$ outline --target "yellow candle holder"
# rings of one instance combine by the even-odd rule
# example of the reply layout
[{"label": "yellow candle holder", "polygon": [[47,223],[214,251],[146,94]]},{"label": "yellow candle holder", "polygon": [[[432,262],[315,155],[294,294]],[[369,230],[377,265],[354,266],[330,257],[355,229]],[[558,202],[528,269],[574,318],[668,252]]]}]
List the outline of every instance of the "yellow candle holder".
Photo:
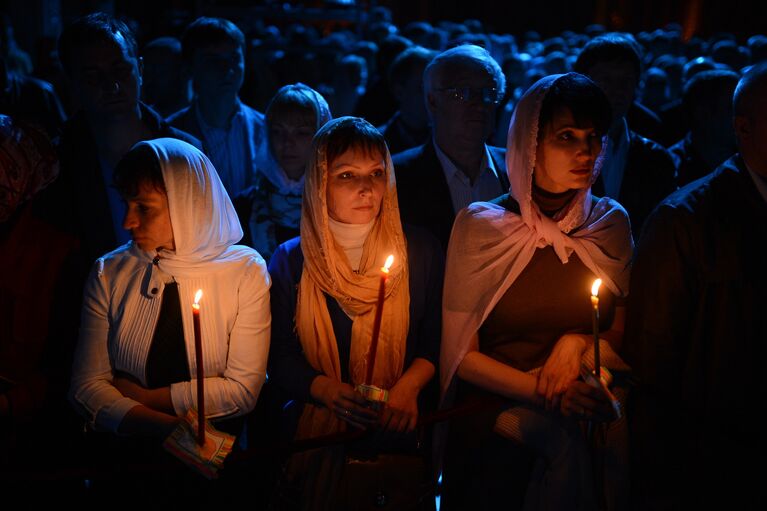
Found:
[{"label": "yellow candle holder", "polygon": [[389,391],[373,385],[359,384],[354,389],[365,398],[373,410],[382,410],[388,400],[389,396]]}]

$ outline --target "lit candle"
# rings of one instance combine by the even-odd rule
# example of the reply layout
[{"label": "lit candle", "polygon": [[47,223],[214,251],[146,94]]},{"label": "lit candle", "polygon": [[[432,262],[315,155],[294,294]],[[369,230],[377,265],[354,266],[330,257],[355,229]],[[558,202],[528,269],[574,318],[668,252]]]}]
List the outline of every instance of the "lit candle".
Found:
[{"label": "lit candle", "polygon": [[379,336],[385,297],[385,285],[389,275],[389,270],[393,263],[394,258],[393,255],[389,255],[385,262],[385,264],[381,269],[381,276],[377,303],[376,312],[374,320],[372,337],[368,356],[367,373],[366,383],[372,385],[373,373],[377,349],[378,340]]},{"label": "lit candle", "polygon": [[193,307],[193,313],[196,361],[197,374],[196,375],[197,379],[198,423],[197,440],[199,445],[204,445],[205,433],[204,389],[204,375],[203,362],[200,317],[200,306],[199,302],[203,293],[201,289],[196,291]]},{"label": "lit candle", "polygon": [[593,284],[591,290],[591,302],[593,310],[593,326],[594,348],[594,359],[595,375],[598,381],[600,381],[601,375],[601,369],[599,345],[599,300],[598,295],[599,289],[602,283],[602,279],[596,279]]}]

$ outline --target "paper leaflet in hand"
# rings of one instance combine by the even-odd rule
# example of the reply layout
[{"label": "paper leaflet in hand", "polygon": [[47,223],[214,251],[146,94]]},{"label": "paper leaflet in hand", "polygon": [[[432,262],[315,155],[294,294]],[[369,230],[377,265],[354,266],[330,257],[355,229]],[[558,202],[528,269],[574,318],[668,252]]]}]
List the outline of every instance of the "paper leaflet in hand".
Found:
[{"label": "paper leaflet in hand", "polygon": [[163,443],[164,448],[194,470],[209,479],[217,478],[218,472],[222,467],[226,456],[231,452],[235,438],[231,435],[217,430],[206,420],[205,425],[205,444],[201,446],[197,443],[196,428],[198,415],[196,409],[190,409],[176,429],[167,437]]}]

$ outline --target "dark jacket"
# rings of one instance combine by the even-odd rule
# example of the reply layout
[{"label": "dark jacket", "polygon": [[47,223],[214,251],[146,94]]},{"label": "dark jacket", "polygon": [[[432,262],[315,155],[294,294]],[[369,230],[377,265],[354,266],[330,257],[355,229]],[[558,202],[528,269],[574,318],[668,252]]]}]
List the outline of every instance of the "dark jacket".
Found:
[{"label": "dark jacket", "polygon": [[[616,200],[626,209],[629,214],[632,232],[636,240],[639,236],[644,221],[657,204],[676,189],[675,172],[675,162],[668,150],[656,143],[639,135],[630,130],[629,141],[629,147],[620,190],[618,197],[610,197]],[[592,187],[592,194],[601,197],[606,195],[602,176],[599,176]]]},{"label": "dark jacket", "polygon": [[[111,183],[105,183],[96,148],[96,144],[84,112],[80,112],[64,124],[59,145],[60,169],[59,179],[45,191],[45,207],[52,220],[61,225],[80,240],[83,277],[87,274],[88,269],[97,258],[116,248],[116,239],[106,187]],[[180,139],[201,149],[200,141],[189,135],[168,125],[159,115],[146,105],[140,104],[142,120],[151,133],[149,139],[167,137]]]},{"label": "dark jacket", "polygon": [[633,265],[623,352],[625,360],[632,366],[638,382],[628,414],[631,429],[632,477],[636,509],[688,509],[707,507],[755,509],[764,507],[763,471],[754,469],[753,460],[764,459],[767,437],[758,413],[762,405],[753,400],[767,392],[764,367],[767,350],[767,267],[764,256],[767,251],[767,203],[759,193],[740,156],[734,156],[710,174],[686,186],[663,201],[647,220]]},{"label": "dark jacket", "polygon": [[689,131],[684,137],[668,149],[674,158],[677,166],[677,182],[680,187],[698,179],[714,171],[716,166],[712,167],[705,161],[701,158],[692,143],[692,136]]},{"label": "dark jacket", "polygon": [[423,144],[427,142],[431,135],[431,131],[428,127],[420,133],[415,133],[408,128],[402,120],[399,110],[384,124],[377,128],[385,138],[388,147],[391,154],[395,154]]},{"label": "dark jacket", "polygon": [[[400,212],[403,223],[419,226],[427,230],[441,242],[446,251],[455,216],[450,190],[432,141],[425,144],[392,156],[396,177]],[[489,152],[499,176],[502,188],[508,192],[509,184],[505,161],[505,149],[488,145]],[[487,197],[488,202],[496,197]]]},{"label": "dark jacket", "polygon": [[646,106],[634,100],[626,115],[626,118],[629,129],[651,140],[658,141],[663,134],[663,125],[658,114]]},{"label": "dark jacket", "polygon": [[[300,238],[294,238],[279,247],[270,261],[269,270],[272,279],[271,296],[272,318],[272,336],[268,370],[271,382],[276,384],[288,398],[306,402],[311,400],[310,389],[313,380],[319,373],[306,360],[296,331],[295,320],[298,286],[302,275],[304,258],[300,244]],[[441,333],[441,299],[444,268],[444,257],[435,239],[422,230],[405,226],[404,230],[407,241],[410,299],[410,323],[406,345],[405,368],[409,367],[415,357],[426,359],[438,368]],[[351,336],[352,320],[345,314],[336,300],[326,294],[328,310],[338,345],[338,350],[344,381],[348,381],[348,365],[351,349]]]}]

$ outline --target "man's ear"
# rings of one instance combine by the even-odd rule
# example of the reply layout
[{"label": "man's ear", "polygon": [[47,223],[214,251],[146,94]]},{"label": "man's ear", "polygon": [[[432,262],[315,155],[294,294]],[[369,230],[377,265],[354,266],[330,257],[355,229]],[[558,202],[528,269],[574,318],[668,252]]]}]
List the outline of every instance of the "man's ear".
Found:
[{"label": "man's ear", "polygon": [[433,114],[436,109],[436,96],[431,92],[429,92],[424,95],[426,109],[431,119],[433,116]]},{"label": "man's ear", "polygon": [[749,140],[751,133],[751,123],[748,117],[742,115],[738,115],[733,117],[733,126],[737,138],[740,141]]}]

